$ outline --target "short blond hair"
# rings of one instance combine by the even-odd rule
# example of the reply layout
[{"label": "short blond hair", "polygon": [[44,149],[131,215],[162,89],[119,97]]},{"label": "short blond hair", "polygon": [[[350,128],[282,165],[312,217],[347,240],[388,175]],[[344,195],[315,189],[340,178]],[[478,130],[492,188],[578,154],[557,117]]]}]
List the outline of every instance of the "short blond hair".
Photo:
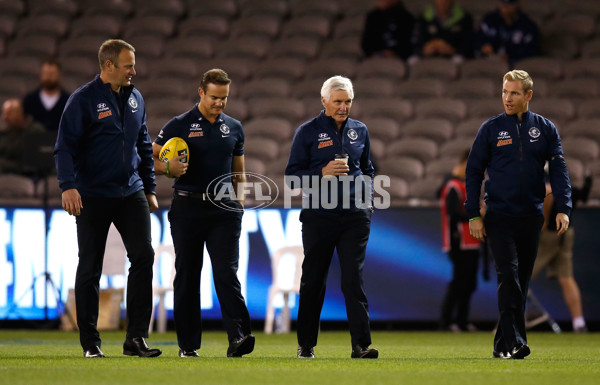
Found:
[{"label": "short blond hair", "polygon": [[507,81],[511,81],[520,80],[523,86],[524,93],[528,93],[533,87],[533,81],[530,75],[526,71],[522,70],[513,70],[506,73],[503,78],[503,82],[509,80]]}]

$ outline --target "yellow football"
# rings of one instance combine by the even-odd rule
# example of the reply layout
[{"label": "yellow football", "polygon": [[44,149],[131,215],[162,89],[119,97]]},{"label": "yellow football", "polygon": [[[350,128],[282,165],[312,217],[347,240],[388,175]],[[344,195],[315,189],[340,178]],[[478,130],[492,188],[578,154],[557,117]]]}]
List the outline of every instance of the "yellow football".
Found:
[{"label": "yellow football", "polygon": [[159,158],[162,162],[167,160],[171,161],[174,157],[178,156],[187,155],[180,160],[186,164],[189,160],[189,148],[186,142],[182,138],[178,137],[173,137],[166,142],[162,148],[159,154]]}]

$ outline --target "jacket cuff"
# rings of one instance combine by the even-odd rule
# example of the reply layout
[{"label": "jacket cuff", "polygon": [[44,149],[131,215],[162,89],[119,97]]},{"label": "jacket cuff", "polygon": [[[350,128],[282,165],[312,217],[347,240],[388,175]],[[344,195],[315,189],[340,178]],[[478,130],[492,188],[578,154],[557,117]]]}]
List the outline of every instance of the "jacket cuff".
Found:
[{"label": "jacket cuff", "polygon": [[481,216],[480,210],[479,208],[475,210],[467,210],[468,217],[469,219],[479,217]]},{"label": "jacket cuff", "polygon": [[62,182],[64,183],[60,183],[60,187],[63,192],[71,189],[75,189],[77,188],[75,182]]}]

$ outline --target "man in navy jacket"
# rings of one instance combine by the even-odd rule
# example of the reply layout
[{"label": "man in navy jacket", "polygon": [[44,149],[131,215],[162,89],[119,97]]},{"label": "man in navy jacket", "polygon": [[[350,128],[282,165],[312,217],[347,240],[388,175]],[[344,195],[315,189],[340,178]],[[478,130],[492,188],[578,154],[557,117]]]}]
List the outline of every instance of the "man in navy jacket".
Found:
[{"label": "man in navy jacket", "polygon": [[[317,343],[320,315],[324,300],[327,275],[333,252],[337,250],[342,272],[342,289],[345,299],[352,344],[351,358],[378,358],[378,351],[368,347],[371,343],[368,306],[362,275],[370,229],[372,207],[368,203],[372,184],[364,182],[364,175],[373,178],[374,170],[370,160],[370,146],[368,130],[362,122],[349,118],[349,113],[354,95],[352,84],[348,78],[335,76],[325,81],[321,90],[321,99],[324,109],[318,116],[301,125],[295,134],[289,159],[285,172],[287,181],[293,189],[299,183],[304,191],[303,208],[300,217],[302,224],[302,235],[305,258],[302,267],[298,315],[298,358],[314,358],[314,347]],[[344,161],[335,159],[337,154],[348,154]]]},{"label": "man in navy jacket", "polygon": [[155,357],[161,354],[161,350],[148,348],[144,339],[148,334],[152,305],[152,273],[154,257],[150,232],[150,213],[158,207],[155,194],[154,167],[151,142],[148,134],[144,101],[138,90],[130,82],[135,73],[135,48],[121,40],[108,40],[100,47],[98,55],[101,72],[95,79],[75,91],[69,98],[61,119],[54,153],[59,183],[62,190],[62,206],[70,214],[76,216],[79,252],[79,262],[76,275],[75,288],[78,326],[80,330],[80,342],[84,351],[84,357],[105,357],[100,348],[101,342],[97,327],[99,296],[99,282],[102,272],[102,264],[109,226],[113,223],[122,236],[131,265],[127,285],[127,334],[123,349],[123,354],[144,357]]},{"label": "man in navy jacket", "polygon": [[[541,228],[544,221],[542,207],[545,195],[545,183],[544,164],[549,162],[550,180],[557,206],[556,227],[559,235],[567,230],[572,207],[570,182],[558,132],[553,123],[544,117],[529,111],[528,104],[532,97],[533,82],[527,71],[513,70],[504,75],[502,97],[505,113],[493,117],[484,122],[477,134],[468,159],[466,174],[467,199],[465,205],[469,218],[470,234],[482,241],[485,237],[494,259],[498,278],[498,300],[500,319],[494,341],[494,357],[520,359],[530,354],[530,349],[527,343],[524,314],[528,287],[537,252]],[[480,208],[480,193],[485,171],[489,177],[485,184],[486,213],[482,220]]]},{"label": "man in navy jacket", "polygon": [[536,23],[521,11],[516,0],[501,0],[498,6],[498,9],[486,15],[481,23],[476,41],[476,54],[483,57],[498,55],[508,62],[510,67],[520,60],[538,55],[540,50],[540,33]]}]

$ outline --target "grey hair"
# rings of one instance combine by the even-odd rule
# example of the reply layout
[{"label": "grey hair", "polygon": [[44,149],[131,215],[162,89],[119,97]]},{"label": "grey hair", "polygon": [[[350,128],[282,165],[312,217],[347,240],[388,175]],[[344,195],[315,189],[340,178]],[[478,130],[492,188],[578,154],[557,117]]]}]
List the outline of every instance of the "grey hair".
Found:
[{"label": "grey hair", "polygon": [[351,99],[354,99],[353,85],[350,79],[339,75],[330,78],[325,81],[321,89],[321,95],[324,100],[327,101],[329,100],[332,92],[337,90],[346,91]]}]

